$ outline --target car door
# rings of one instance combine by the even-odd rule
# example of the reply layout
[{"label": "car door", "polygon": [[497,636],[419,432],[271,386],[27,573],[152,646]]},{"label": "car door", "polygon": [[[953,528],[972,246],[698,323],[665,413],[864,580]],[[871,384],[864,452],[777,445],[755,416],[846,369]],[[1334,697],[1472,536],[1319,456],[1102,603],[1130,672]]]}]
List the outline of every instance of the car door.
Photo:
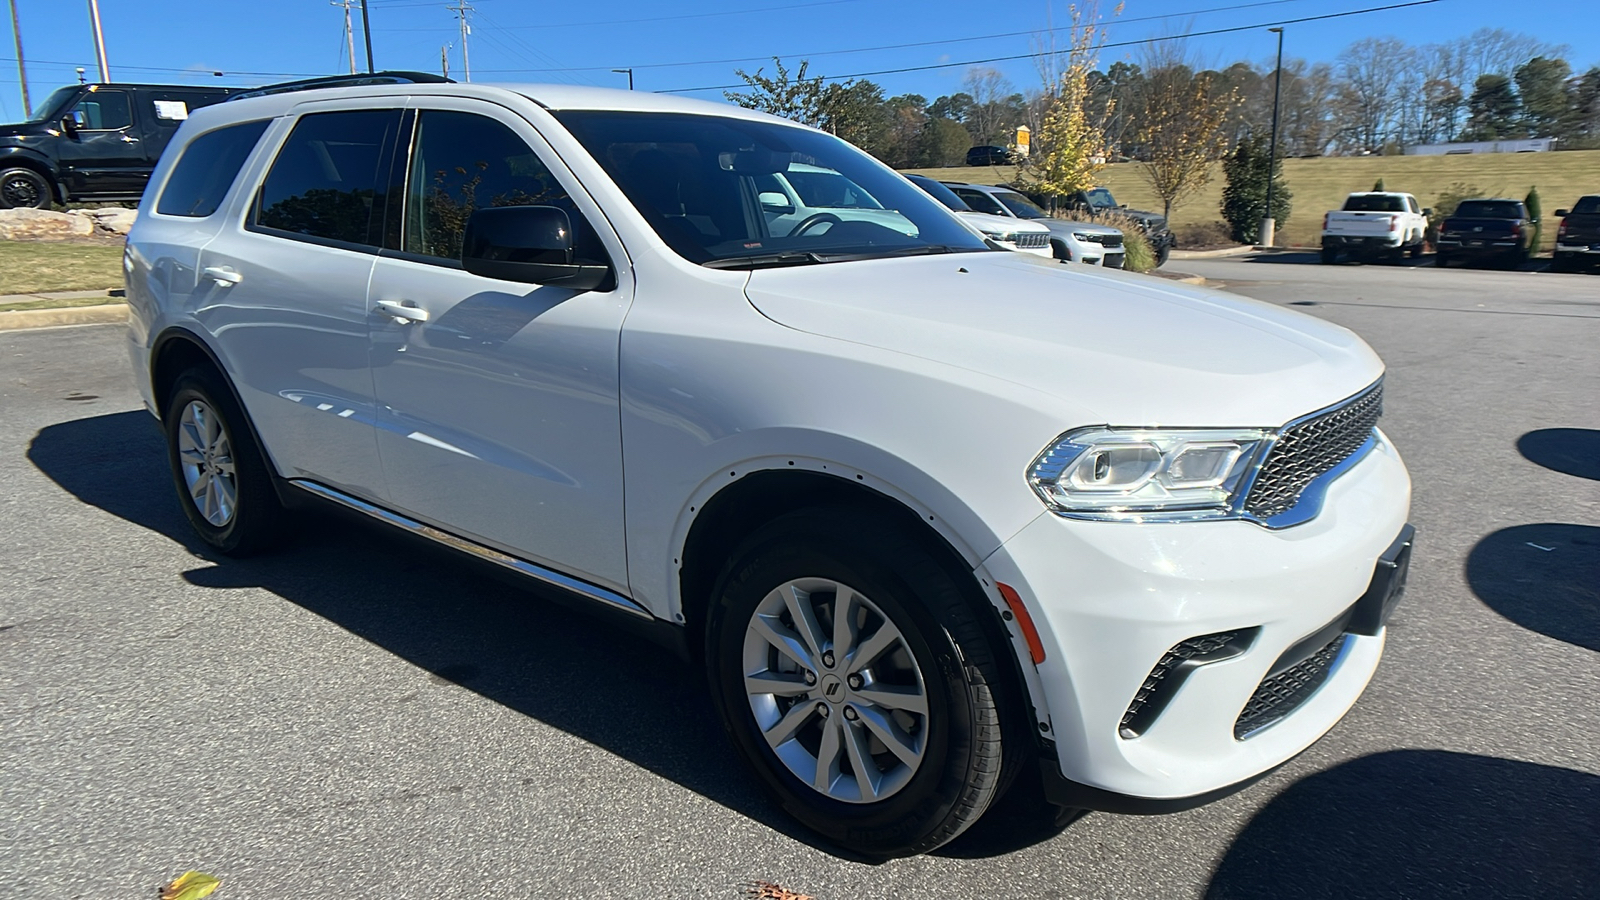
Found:
[{"label": "car door", "polygon": [[[393,191],[404,196],[402,225],[378,260],[370,283],[371,365],[379,408],[378,440],[392,508],[443,529],[597,584],[626,591],[618,369],[619,334],[634,288],[622,249],[596,206],[527,121],[500,106],[469,100],[430,98],[416,111],[407,166]],[[521,204],[558,206],[571,216],[579,257],[611,259],[617,274],[609,289],[585,291],[496,280],[467,273],[459,264],[464,228],[474,209]]]},{"label": "car door", "polygon": [[200,257],[201,280],[207,291],[193,314],[214,342],[278,471],[285,476],[316,481],[365,499],[380,500],[384,494],[374,432],[375,406],[368,360],[367,286],[381,241],[388,178],[404,98],[396,98],[391,107],[348,100],[303,105],[275,128],[270,138],[277,146],[244,211],[206,245]]},{"label": "car door", "polygon": [[129,91],[115,89],[98,89],[85,92],[64,116],[77,123],[58,144],[62,173],[72,195],[136,195],[142,191],[154,161],[147,156],[140,133],[136,126],[134,105]]}]

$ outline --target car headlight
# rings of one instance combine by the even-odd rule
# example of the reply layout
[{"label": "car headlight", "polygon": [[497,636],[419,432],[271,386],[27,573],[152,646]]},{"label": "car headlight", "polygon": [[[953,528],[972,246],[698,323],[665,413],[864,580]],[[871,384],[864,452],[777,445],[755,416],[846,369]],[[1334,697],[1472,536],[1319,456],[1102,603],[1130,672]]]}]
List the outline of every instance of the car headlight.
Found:
[{"label": "car headlight", "polygon": [[1073,236],[1079,241],[1093,243],[1100,243],[1102,236],[1098,234],[1074,232]]},{"label": "car headlight", "polygon": [[1048,506],[1058,514],[1075,518],[1144,520],[1226,518],[1236,515],[1237,492],[1272,434],[1262,429],[1130,429],[1093,427],[1066,433],[1038,456],[1028,471],[1028,482]]}]

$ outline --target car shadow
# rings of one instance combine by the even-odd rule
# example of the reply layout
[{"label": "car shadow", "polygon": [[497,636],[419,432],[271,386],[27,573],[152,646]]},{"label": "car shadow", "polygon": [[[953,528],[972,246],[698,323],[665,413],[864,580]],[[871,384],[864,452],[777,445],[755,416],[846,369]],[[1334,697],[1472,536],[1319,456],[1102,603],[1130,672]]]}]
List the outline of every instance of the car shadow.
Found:
[{"label": "car shadow", "polygon": [[1552,428],[1530,431],[1517,440],[1517,448],[1526,459],[1551,470],[1586,479],[1600,480],[1600,430],[1575,428]]},{"label": "car shadow", "polygon": [[1434,750],[1398,750],[1362,757],[1298,781],[1263,807],[1237,836],[1213,874],[1205,896],[1209,900],[1239,900],[1409,898],[1413,899],[1482,897],[1575,900],[1600,895],[1600,777],[1575,770],[1504,759]]},{"label": "car shadow", "polygon": [[869,862],[798,825],[769,798],[727,740],[697,669],[666,649],[573,610],[537,588],[507,584],[478,564],[419,540],[395,540],[396,532],[365,524],[352,528],[344,517],[302,514],[290,544],[261,558],[233,559],[215,554],[192,534],[168,482],[165,443],[149,414],[137,410],[46,426],[32,440],[27,456],[39,470],[78,499],[169,538],[213,563],[182,574],[189,583],[213,589],[261,587],[427,671],[436,684],[455,683],[503,706],[582,739],[790,837],[845,859]]},{"label": "car shadow", "polygon": [[1512,622],[1555,639],[1600,653],[1600,526],[1538,522],[1499,530],[1481,539],[1470,552],[1465,565],[1467,582],[1481,601]]},{"label": "car shadow", "polygon": [[[1239,261],[1262,264],[1322,265],[1319,250],[1292,250],[1260,252],[1241,257]],[[1330,265],[1343,266],[1360,266],[1396,268],[1437,268],[1436,255],[1429,253],[1416,258],[1406,257],[1399,260],[1381,260],[1365,261],[1342,255],[1337,263]],[[1532,259],[1513,269],[1509,269],[1489,264],[1478,264],[1454,263],[1448,268],[1493,271],[1505,271],[1540,272],[1549,269],[1549,259]]]}]

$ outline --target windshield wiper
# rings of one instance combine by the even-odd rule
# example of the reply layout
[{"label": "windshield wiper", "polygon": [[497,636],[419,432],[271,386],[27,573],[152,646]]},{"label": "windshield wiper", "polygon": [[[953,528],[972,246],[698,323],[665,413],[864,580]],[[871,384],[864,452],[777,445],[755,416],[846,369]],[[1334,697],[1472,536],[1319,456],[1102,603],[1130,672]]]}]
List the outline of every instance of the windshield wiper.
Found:
[{"label": "windshield wiper", "polygon": [[829,260],[817,253],[807,251],[786,251],[769,254],[732,257],[712,260],[702,263],[703,267],[719,269],[735,269],[792,266],[825,262]]}]

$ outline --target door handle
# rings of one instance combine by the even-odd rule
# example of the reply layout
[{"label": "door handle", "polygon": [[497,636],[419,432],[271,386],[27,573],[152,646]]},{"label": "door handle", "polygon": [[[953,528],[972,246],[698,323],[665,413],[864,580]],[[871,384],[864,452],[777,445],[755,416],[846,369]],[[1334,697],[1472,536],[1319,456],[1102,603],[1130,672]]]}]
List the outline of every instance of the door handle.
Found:
[{"label": "door handle", "polygon": [[406,324],[412,322],[426,322],[430,316],[427,310],[419,308],[409,301],[378,300],[375,304],[375,311],[394,318],[398,324]]},{"label": "door handle", "polygon": [[204,276],[213,280],[221,287],[225,287],[238,284],[243,281],[243,276],[231,268],[223,266],[210,266],[201,270]]},{"label": "door handle", "polygon": [[120,140],[125,143],[137,143],[140,141],[137,139],[127,135],[122,135]]}]

